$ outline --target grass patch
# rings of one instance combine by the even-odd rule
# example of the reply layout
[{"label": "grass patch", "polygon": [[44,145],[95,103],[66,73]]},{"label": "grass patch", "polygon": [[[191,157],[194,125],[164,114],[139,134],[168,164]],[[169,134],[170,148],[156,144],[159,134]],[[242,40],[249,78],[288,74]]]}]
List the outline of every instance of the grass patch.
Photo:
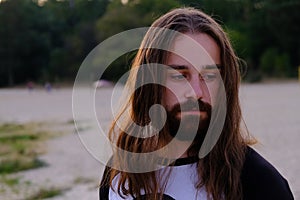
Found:
[{"label": "grass patch", "polygon": [[18,124],[9,123],[5,124],[2,124],[0,127],[0,134],[2,134],[8,132],[14,132],[14,131],[23,129],[25,126],[21,124]]},{"label": "grass patch", "polygon": [[1,177],[1,182],[2,182],[11,187],[17,186],[20,182],[20,178],[18,177],[11,178],[4,176]]},{"label": "grass patch", "polygon": [[37,189],[33,190],[38,192],[32,193],[32,190],[28,194],[26,187],[34,187],[30,181],[22,180],[22,178],[18,177],[13,173],[31,169],[39,168],[47,165],[48,164],[39,159],[39,155],[40,155],[46,152],[45,146],[44,144],[47,139],[59,136],[67,132],[54,129],[52,128],[57,128],[57,124],[47,123],[26,123],[24,124],[10,123],[0,124],[0,196],[4,195],[17,194],[23,197],[29,197],[24,200],[32,200],[50,198],[56,196],[61,195],[65,189],[49,188],[51,189]]},{"label": "grass patch", "polygon": [[19,159],[13,159],[9,160],[9,159],[2,161],[1,160],[0,171],[3,174],[7,174],[25,170],[37,168],[41,167],[46,166],[46,163],[36,158],[31,158],[27,159],[21,158],[17,158]]},{"label": "grass patch", "polygon": [[89,178],[81,177],[77,177],[74,181],[75,184],[81,184],[90,183],[94,182],[94,180]]},{"label": "grass patch", "polygon": [[43,124],[39,123],[16,124],[11,123],[0,125],[0,175],[13,173],[24,170],[32,169],[40,167],[47,165],[36,157],[44,152],[43,141],[51,135],[51,134],[43,129]]},{"label": "grass patch", "polygon": [[21,183],[20,177],[14,177],[3,175],[0,176],[0,181],[2,185],[1,184],[0,195],[1,197],[1,194],[4,194],[9,191],[11,193],[15,193],[16,195],[19,191],[19,189],[18,189]]},{"label": "grass patch", "polygon": [[72,125],[76,123],[75,122],[74,119],[71,119],[69,120],[65,123],[70,124]]},{"label": "grass patch", "polygon": [[11,135],[5,136],[0,137],[0,142],[15,142],[21,140],[35,140],[39,138],[40,137],[36,135],[32,135],[28,134],[29,135]]},{"label": "grass patch", "polygon": [[62,194],[64,190],[62,189],[55,188],[45,189],[41,188],[38,192],[27,198],[24,200],[39,200],[47,198],[50,198],[61,195]]}]

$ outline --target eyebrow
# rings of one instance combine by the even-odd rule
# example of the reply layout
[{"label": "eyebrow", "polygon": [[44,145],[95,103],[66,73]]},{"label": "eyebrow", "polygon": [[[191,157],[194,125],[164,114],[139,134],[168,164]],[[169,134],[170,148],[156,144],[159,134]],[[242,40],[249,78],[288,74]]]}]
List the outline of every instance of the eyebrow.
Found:
[{"label": "eyebrow", "polygon": [[[207,70],[216,69],[221,69],[222,67],[222,65],[220,64],[213,64],[209,65],[206,65],[202,66],[202,68]],[[169,67],[175,70],[184,70],[188,69],[188,67],[184,65],[168,65]]]},{"label": "eyebrow", "polygon": [[221,69],[222,65],[220,64],[214,64],[210,65],[207,65],[203,66],[203,69],[208,69],[206,70],[215,69]]},{"label": "eyebrow", "polygon": [[[188,67],[184,65],[168,65],[169,67],[175,70],[184,70],[188,69]],[[169,68],[169,70],[170,70],[170,69]]]}]

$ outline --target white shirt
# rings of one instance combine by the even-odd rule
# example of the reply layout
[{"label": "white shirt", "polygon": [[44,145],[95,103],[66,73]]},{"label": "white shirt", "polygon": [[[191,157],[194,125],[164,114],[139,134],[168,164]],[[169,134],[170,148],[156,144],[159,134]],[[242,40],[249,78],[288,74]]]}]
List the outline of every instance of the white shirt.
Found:
[{"label": "white shirt", "polygon": [[[167,170],[172,167],[171,173],[165,189],[164,194],[169,196],[176,200],[207,200],[207,193],[205,187],[199,188],[201,189],[197,191],[195,187],[196,183],[197,183],[198,177],[196,169],[196,163],[190,164],[185,164],[178,166],[167,167],[159,170],[157,173],[158,177],[162,170]],[[109,194],[109,200],[124,200],[120,196],[117,191],[117,185],[119,177],[120,176],[116,176],[113,182],[115,193],[110,187]],[[125,198],[127,200],[133,200],[134,198],[130,195]],[[144,194],[143,190],[140,194]]]}]

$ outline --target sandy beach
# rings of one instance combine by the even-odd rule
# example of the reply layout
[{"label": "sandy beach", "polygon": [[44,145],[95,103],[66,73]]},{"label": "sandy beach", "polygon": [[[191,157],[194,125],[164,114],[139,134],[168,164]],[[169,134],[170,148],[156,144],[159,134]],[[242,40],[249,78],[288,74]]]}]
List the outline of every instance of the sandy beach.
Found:
[{"label": "sandy beach", "polygon": [[[82,98],[82,107],[77,107],[76,124],[79,134],[73,123],[72,100],[72,88],[55,89],[49,93],[43,90],[35,90],[30,92],[25,89],[0,89],[0,123],[10,123],[45,122],[54,125],[49,127],[54,130],[63,130],[67,133],[49,140],[45,143],[47,152],[39,157],[48,164],[48,166],[37,169],[17,173],[24,181],[29,180],[33,185],[20,189],[19,193],[0,194],[1,200],[21,200],[28,190],[35,190],[41,187],[57,187],[66,189],[62,195],[52,198],[56,200],[73,200],[98,199],[98,191],[97,186],[103,170],[103,162],[109,157],[110,151],[102,148],[106,144],[105,137],[112,117],[111,110],[111,100],[113,91],[118,94],[122,91],[122,87],[112,88],[98,88],[95,94],[95,110],[92,116],[89,107],[89,102]],[[300,83],[296,81],[292,82],[278,83],[242,84],[240,96],[245,121],[249,130],[260,142],[253,147],[259,152],[270,162],[275,166],[288,181],[296,199],[300,198],[300,149],[299,145],[300,137]],[[80,91],[82,96],[94,96],[94,88],[82,88]],[[100,125],[96,127],[94,122],[96,118]]]}]

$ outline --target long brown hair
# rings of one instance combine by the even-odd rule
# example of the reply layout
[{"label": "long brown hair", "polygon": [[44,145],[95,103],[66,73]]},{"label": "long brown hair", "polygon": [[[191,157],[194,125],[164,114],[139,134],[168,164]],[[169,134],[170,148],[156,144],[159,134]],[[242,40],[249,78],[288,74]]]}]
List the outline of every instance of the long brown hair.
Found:
[{"label": "long brown hair", "polygon": [[[224,198],[230,200],[242,199],[242,193],[240,178],[245,156],[245,151],[248,141],[246,136],[242,131],[240,126],[242,118],[238,95],[240,80],[240,76],[238,59],[233,50],[228,38],[219,24],[215,22],[212,18],[201,11],[191,8],[179,8],[171,11],[158,19],[152,24],[152,28],[158,27],[183,33],[205,33],[212,37],[220,47],[221,63],[223,67],[220,71],[226,91],[227,111],[223,129],[217,143],[207,156],[198,161],[197,169],[199,177],[199,181],[195,187],[199,189],[205,186],[209,196],[216,200]],[[151,121],[149,115],[149,109],[156,104],[163,104],[162,99],[165,89],[159,84],[143,84],[150,80],[151,83],[159,82],[163,79],[163,75],[159,71],[159,67],[155,63],[165,63],[168,55],[166,51],[154,48],[148,48],[155,44],[159,44],[170,45],[174,38],[165,35],[162,29],[151,29],[147,33],[143,40],[132,65],[132,69],[126,85],[127,88],[131,89],[132,93],[128,98],[116,120],[113,121],[109,134],[112,141],[115,142],[117,147],[127,152],[142,153],[153,152],[170,142],[170,138],[165,127],[157,134],[147,138],[135,137],[140,131],[131,123],[133,122],[141,126],[145,126]],[[163,193],[166,183],[158,180],[154,171],[139,173],[134,173],[130,172],[131,168],[137,167],[136,162],[150,162],[148,161],[134,160],[125,153],[116,149],[114,155],[113,162],[115,166],[121,166],[127,169],[123,171],[111,168],[110,185],[118,174],[118,182],[116,190],[121,195],[131,195],[139,199],[142,190],[147,194],[154,194],[149,199],[158,199],[162,196],[156,194]],[[124,128],[120,129],[117,122],[122,117]],[[148,65],[144,68],[140,67],[142,65]],[[129,115],[127,110],[129,107]],[[156,111],[158,115],[160,111]]]}]

